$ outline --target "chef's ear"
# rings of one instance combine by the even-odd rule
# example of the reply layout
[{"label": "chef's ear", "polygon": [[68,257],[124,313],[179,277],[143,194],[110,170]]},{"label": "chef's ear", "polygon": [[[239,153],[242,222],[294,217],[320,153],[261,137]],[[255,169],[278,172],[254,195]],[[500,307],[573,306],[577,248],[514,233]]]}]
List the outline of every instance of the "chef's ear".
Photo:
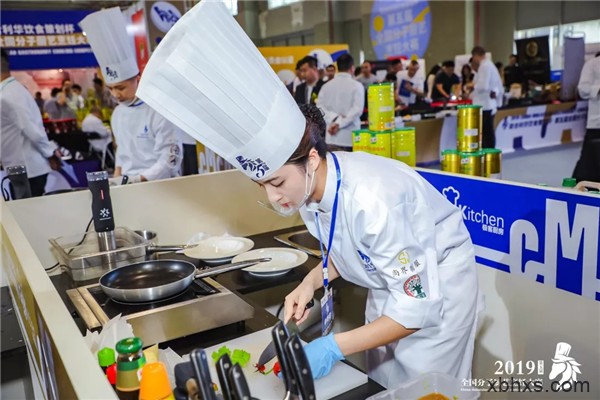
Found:
[{"label": "chef's ear", "polygon": [[318,152],[315,148],[312,148],[309,153],[308,160],[309,172],[315,173],[318,168],[320,164],[320,158]]}]

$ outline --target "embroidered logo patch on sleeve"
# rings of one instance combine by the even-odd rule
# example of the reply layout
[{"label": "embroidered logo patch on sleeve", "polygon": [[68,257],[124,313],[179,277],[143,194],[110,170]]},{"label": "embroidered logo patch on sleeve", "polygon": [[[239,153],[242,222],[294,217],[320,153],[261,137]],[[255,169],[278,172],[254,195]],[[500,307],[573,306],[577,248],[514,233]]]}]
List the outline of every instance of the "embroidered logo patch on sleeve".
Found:
[{"label": "embroidered logo patch on sleeve", "polygon": [[412,275],[405,281],[404,286],[404,290],[407,295],[412,297],[421,298],[425,298],[426,294],[422,285],[421,280],[419,275]]},{"label": "embroidered logo patch on sleeve", "polygon": [[363,266],[367,272],[371,273],[376,271],[376,269],[372,262],[370,258],[359,250],[357,250],[358,253],[363,263]]}]

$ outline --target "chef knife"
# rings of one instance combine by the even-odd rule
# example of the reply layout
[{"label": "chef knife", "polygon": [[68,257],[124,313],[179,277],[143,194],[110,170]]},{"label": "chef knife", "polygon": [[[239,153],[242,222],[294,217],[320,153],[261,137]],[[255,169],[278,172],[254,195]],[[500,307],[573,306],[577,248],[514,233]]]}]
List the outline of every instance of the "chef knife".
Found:
[{"label": "chef knife", "polygon": [[175,375],[176,387],[174,391],[174,396],[176,400],[188,400],[188,398],[194,398],[195,394],[188,391],[188,381],[194,381],[194,371],[192,366],[190,362],[183,362],[176,365],[174,369]]},{"label": "chef knife", "polygon": [[235,393],[235,400],[250,400],[252,399],[249,387],[240,364],[235,364],[230,368],[229,373],[231,384],[233,388],[233,393]]},{"label": "chef knife", "polygon": [[216,369],[220,385],[220,389],[224,400],[234,400],[233,388],[229,381],[229,372],[232,367],[232,363],[230,358],[228,354],[223,354],[218,360],[216,364]]},{"label": "chef knife", "polygon": [[286,354],[288,357],[288,365],[290,365],[290,371],[294,376],[295,380],[300,392],[302,400],[316,400],[316,395],[314,381],[308,360],[305,353],[300,339],[298,335],[292,335],[286,342]]},{"label": "chef knife", "polygon": [[285,344],[289,338],[289,334],[286,327],[281,320],[274,327],[272,331],[272,335],[275,352],[278,358],[280,365],[280,369],[286,392],[284,400],[299,399],[299,390],[297,386],[289,364],[287,355],[285,349]]},{"label": "chef knife", "polygon": [[[276,355],[275,344],[272,340],[263,351],[260,356],[258,363],[260,366],[264,365],[274,358]],[[293,319],[290,319],[286,325],[287,330],[290,335],[299,334],[299,329],[296,323]],[[312,299],[306,304],[306,309],[309,309],[314,306],[314,299]]]},{"label": "chef knife", "polygon": [[195,349],[190,354],[190,360],[192,364],[200,394],[202,400],[216,400],[216,395],[213,387],[207,359],[205,351],[202,349]]}]

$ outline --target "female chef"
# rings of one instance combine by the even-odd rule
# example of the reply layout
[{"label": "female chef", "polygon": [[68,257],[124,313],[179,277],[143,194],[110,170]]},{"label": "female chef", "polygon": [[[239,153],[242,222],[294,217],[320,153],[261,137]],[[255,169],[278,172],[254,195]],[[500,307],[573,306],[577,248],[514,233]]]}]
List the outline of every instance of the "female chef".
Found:
[{"label": "female chef", "polygon": [[326,153],[325,126],[321,112],[312,105],[300,110],[283,84],[222,2],[205,0],[193,7],[169,31],[154,52],[144,71],[137,95],[172,122],[225,159],[238,170],[264,187],[272,204],[283,214],[293,214],[298,210],[311,233],[329,249],[328,255],[285,300],[285,318],[306,319],[305,306],[319,288],[340,276],[369,290],[365,325],[354,330],[320,338],[305,346],[312,371],[316,378],[326,375],[337,361],[352,353],[368,350],[369,374],[384,386],[392,387],[423,372],[440,371],[461,378],[469,378],[474,343],[477,289],[474,250],[460,212],[415,171],[401,162],[363,153]]},{"label": "female chef", "polygon": [[[311,234],[329,249],[327,272],[329,282],[339,277],[369,289],[365,325],[351,331],[327,335],[308,344],[305,348],[315,379],[327,375],[336,362],[353,353],[366,351],[369,376],[387,388],[394,387],[425,372],[443,372],[461,379],[470,378],[474,343],[478,287],[473,246],[459,209],[454,206],[414,170],[400,162],[364,153],[327,153],[324,138],[326,126],[320,111],[315,106],[304,106],[307,125],[299,146],[285,165],[265,180],[259,182],[265,189],[271,203],[283,213],[292,213],[298,209]],[[293,317],[301,323],[308,315],[305,305],[324,284],[323,263],[319,263],[285,299],[285,321]]]}]

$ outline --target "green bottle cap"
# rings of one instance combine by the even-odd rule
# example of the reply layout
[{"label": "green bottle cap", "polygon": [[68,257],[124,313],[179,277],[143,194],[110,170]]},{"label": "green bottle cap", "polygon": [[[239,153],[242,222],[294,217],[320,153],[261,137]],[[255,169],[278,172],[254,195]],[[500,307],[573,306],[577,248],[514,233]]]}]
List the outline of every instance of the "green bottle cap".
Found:
[{"label": "green bottle cap", "polygon": [[116,361],[115,356],[115,352],[112,348],[106,347],[99,351],[97,356],[98,356],[99,365],[102,367],[107,367],[113,364],[115,364]]},{"label": "green bottle cap", "polygon": [[564,178],[562,184],[563,187],[570,187],[568,188],[575,187],[577,183],[577,182],[575,178]]},{"label": "green bottle cap", "polygon": [[116,348],[117,352],[121,354],[134,353],[139,352],[142,347],[142,342],[140,338],[136,337],[127,338],[120,341],[116,344]]},{"label": "green bottle cap", "polygon": [[472,105],[459,105],[458,104],[457,109],[479,109],[482,107],[479,105],[474,105],[470,104]]}]

